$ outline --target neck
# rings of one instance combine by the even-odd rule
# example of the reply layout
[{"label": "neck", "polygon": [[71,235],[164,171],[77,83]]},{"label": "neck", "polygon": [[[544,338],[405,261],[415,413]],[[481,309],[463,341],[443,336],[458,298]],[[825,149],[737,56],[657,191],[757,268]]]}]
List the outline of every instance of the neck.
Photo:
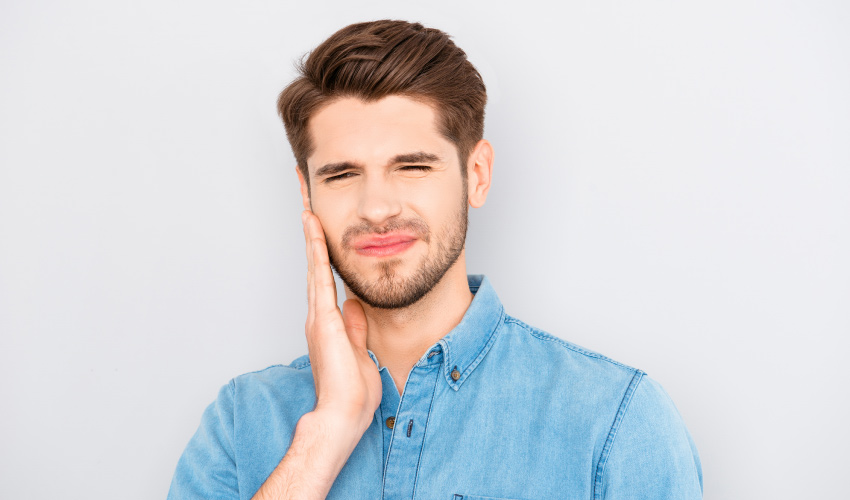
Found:
[{"label": "neck", "polygon": [[[427,349],[453,329],[462,319],[473,298],[473,294],[469,290],[463,252],[459,257],[456,263],[448,270],[439,283],[417,302],[407,307],[399,309],[379,309],[363,304],[368,326],[367,347],[375,354],[381,365],[387,367],[396,385],[398,392],[401,394],[410,371]],[[347,287],[346,294],[348,298],[356,298]]]}]

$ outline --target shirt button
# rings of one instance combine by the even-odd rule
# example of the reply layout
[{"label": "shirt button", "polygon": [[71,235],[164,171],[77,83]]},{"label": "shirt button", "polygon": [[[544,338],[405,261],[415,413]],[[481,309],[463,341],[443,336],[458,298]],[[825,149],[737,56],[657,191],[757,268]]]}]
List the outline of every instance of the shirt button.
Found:
[{"label": "shirt button", "polygon": [[453,380],[456,381],[459,379],[461,374],[460,373],[455,366],[455,369],[453,369],[450,375]]},{"label": "shirt button", "polygon": [[390,429],[392,430],[394,428],[395,418],[396,417],[390,417],[386,419],[386,426]]}]

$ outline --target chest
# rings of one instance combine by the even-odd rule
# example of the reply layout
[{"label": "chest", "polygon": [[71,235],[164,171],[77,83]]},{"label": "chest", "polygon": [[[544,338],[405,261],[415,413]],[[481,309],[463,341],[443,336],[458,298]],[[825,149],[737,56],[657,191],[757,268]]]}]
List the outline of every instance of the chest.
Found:
[{"label": "chest", "polygon": [[540,389],[517,394],[519,387],[483,388],[470,384],[456,392],[440,381],[440,373],[426,371],[409,379],[402,397],[396,401],[386,397],[373,422],[338,478],[328,498],[437,499],[453,500],[559,498],[590,498],[595,458],[599,456],[599,432],[590,425],[580,410]]}]

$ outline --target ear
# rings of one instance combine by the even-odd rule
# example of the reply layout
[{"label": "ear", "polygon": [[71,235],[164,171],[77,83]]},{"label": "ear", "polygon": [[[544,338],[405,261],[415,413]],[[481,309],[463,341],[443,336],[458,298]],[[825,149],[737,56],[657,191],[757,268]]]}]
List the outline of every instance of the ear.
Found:
[{"label": "ear", "polygon": [[305,210],[311,210],[310,196],[310,192],[308,184],[303,175],[301,170],[297,164],[295,168],[299,180],[300,186],[300,190],[302,197],[303,205]]},{"label": "ear", "polygon": [[478,208],[484,205],[491,182],[492,167],[494,159],[494,151],[489,141],[481,139],[476,145],[469,157],[467,166],[468,180],[468,197],[470,206],[474,208]]}]

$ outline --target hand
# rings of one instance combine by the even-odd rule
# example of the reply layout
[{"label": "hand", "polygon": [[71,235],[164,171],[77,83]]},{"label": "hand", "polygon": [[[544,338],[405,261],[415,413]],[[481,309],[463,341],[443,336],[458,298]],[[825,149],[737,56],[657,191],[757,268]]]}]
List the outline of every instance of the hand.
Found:
[{"label": "hand", "polygon": [[313,413],[327,424],[338,424],[343,427],[350,427],[353,423],[359,431],[354,442],[358,441],[369,425],[382,398],[382,388],[380,376],[376,366],[368,354],[366,345],[367,333],[367,321],[362,307],[358,301],[351,299],[344,301],[342,314],[337,305],[336,288],[329,261],[326,240],[320,221],[312,212],[305,210],[302,215],[307,248],[308,270],[308,313],[305,329],[317,397],[317,403]]},{"label": "hand", "polygon": [[367,322],[363,309],[359,302],[352,299],[345,301],[342,313],[337,306],[335,285],[329,261],[326,241],[319,219],[306,209],[302,214],[308,261],[308,314],[305,328],[317,398],[316,409],[302,416],[297,425],[289,448],[281,461],[253,497],[254,500],[296,499],[301,500],[324,499],[340,471],[371,422],[382,397],[382,387],[379,373],[366,348]]},{"label": "hand", "polygon": [[330,266],[325,238],[319,219],[306,209],[302,215],[307,249],[308,269],[308,315],[305,329],[317,397],[316,409],[302,416],[297,425],[289,448],[281,461],[253,497],[254,500],[309,500],[325,498],[337,476],[371,422],[382,398],[382,387],[379,373],[366,348],[367,324],[362,306],[355,300],[346,300],[342,314],[337,306],[335,284]]}]

